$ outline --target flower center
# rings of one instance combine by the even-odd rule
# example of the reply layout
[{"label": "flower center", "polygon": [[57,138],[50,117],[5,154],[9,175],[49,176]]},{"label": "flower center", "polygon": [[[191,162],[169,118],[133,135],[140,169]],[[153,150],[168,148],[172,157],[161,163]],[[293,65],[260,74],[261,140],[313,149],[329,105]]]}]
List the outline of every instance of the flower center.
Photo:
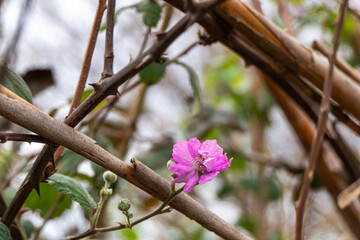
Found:
[{"label": "flower center", "polygon": [[193,160],[194,166],[199,170],[206,170],[206,168],[203,163],[204,163],[204,161],[208,158],[201,155],[199,155],[194,159]]}]

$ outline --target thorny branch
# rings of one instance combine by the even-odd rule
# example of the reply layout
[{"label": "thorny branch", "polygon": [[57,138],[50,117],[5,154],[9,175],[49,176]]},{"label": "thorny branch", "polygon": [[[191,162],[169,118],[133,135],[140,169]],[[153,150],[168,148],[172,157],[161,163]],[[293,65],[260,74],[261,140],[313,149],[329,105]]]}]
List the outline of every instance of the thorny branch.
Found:
[{"label": "thorny branch", "polygon": [[113,63],[114,59],[113,44],[114,24],[115,15],[115,7],[116,1],[114,0],[108,0],[107,10],[106,29],[105,47],[104,62],[104,67],[102,75],[102,79],[113,76]]},{"label": "thorny branch", "polygon": [[53,144],[52,142],[46,139],[41,136],[33,134],[14,133],[10,133],[0,132],[0,143],[4,143],[8,141],[18,141],[31,143],[32,142],[42,143],[49,144]]},{"label": "thorny branch", "polygon": [[[173,41],[174,41],[196,21],[204,15],[210,9],[221,2],[223,0],[209,0],[191,8],[183,18],[173,27],[157,42],[148,50],[142,54],[112,77],[105,79],[96,86],[96,91],[92,94],[77,108],[67,117],[64,123],[71,127],[75,126],[89,113],[105,98],[109,95],[114,94],[118,86],[122,84],[128,79],[132,77],[151,63],[160,59],[162,54]],[[10,204],[3,216],[2,221],[5,225],[10,226],[30,192],[34,188],[38,190],[38,184],[52,174],[53,170],[46,171],[46,167],[48,163],[53,161],[53,154],[58,147],[46,145],[38,157],[19,190]]]},{"label": "thorny branch", "polygon": [[[87,81],[91,65],[93,53],[95,48],[103,14],[106,8],[106,0],[99,0],[98,3],[93,23],[88,43],[81,70],[78,81],[68,114],[69,115],[80,105],[85,86]],[[64,147],[60,146],[56,151],[54,155],[54,162],[53,160],[55,166],[50,166],[54,169],[58,162],[62,157],[64,153]]]},{"label": "thorny branch", "polygon": [[119,225],[120,226],[89,229],[89,230],[76,236],[70,237],[66,239],[69,240],[75,240],[99,233],[103,233],[111,231],[122,230],[120,229],[130,228],[130,229],[136,225],[147,220],[152,217],[171,211],[171,208],[165,208],[178,194],[182,192],[184,185],[183,187],[174,192],[173,191],[170,195],[157,209],[141,218],[129,224],[118,223]]},{"label": "thorny branch", "polygon": [[340,16],[336,25],[334,41],[333,42],[332,53],[329,59],[329,65],[330,63],[329,71],[324,83],[324,87],[320,110],[317,123],[315,140],[311,146],[309,157],[309,164],[307,168],[305,173],[304,180],[299,199],[296,205],[296,240],[303,240],[303,218],[306,207],[307,198],[311,183],[313,179],[317,161],[321,148],[325,130],[326,128],[326,123],[330,107],[330,97],[332,88],[334,64],[336,57],[337,50],[340,42],[340,37],[344,21],[345,13],[348,0],[344,0],[340,8]]}]

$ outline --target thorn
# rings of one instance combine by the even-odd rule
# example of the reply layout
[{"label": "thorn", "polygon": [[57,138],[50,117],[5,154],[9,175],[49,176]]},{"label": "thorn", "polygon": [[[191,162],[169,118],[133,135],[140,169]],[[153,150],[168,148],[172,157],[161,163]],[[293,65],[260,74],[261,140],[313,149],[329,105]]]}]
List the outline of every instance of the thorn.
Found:
[{"label": "thorn", "polygon": [[100,87],[100,83],[96,82],[97,83],[90,83],[89,85],[93,87],[96,92]]},{"label": "thorn", "polygon": [[141,61],[135,68],[135,69],[139,69],[144,63],[150,59],[151,59],[151,55],[146,55]]},{"label": "thorn", "polygon": [[34,188],[36,191],[39,197],[40,197],[40,193],[39,184],[38,182]]},{"label": "thorn", "polygon": [[160,33],[155,33],[156,41],[160,41],[161,40],[166,36],[166,32],[158,32]]},{"label": "thorn", "polygon": [[205,46],[210,45],[216,42],[217,40],[209,35],[209,34],[205,32],[201,32],[199,29],[198,34],[198,35],[200,42],[199,40],[199,44]]}]

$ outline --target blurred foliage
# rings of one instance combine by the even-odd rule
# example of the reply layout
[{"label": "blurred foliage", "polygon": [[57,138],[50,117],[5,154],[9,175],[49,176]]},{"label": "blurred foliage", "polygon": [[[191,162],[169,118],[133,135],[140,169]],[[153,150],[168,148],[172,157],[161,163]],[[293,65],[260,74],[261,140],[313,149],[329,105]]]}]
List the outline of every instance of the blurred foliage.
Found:
[{"label": "blurred foliage", "polygon": [[33,233],[36,228],[31,221],[27,220],[22,220],[21,223],[22,226],[25,231],[26,234],[29,239],[32,233]]},{"label": "blurred foliage", "polygon": [[[35,190],[33,190],[25,202],[25,207],[30,208],[31,210],[39,212],[39,213],[41,217],[45,217],[48,213],[59,197],[60,194],[58,190],[51,186],[51,185],[43,183],[40,183],[40,197]],[[58,206],[55,211],[52,218],[55,218],[60,216],[65,210],[70,208],[72,202],[69,196],[66,195],[59,205]]]},{"label": "blurred foliage", "polygon": [[[254,71],[244,67],[244,63],[239,56],[225,51],[209,61],[202,72],[195,68],[192,62],[180,59],[174,62],[185,70],[194,97],[190,99],[183,99],[189,95],[180,88],[170,92],[173,98],[181,99],[185,110],[181,119],[175,119],[180,126],[177,132],[161,131],[150,138],[143,138],[139,124],[133,121],[132,115],[137,106],[121,99],[111,110],[111,114],[100,122],[101,115],[81,130],[92,137],[97,144],[116,156],[121,156],[119,150],[127,141],[130,155],[121,157],[136,157],[165,178],[171,179],[166,163],[172,156],[172,147],[177,140],[197,137],[202,141],[215,138],[233,160],[230,168],[216,178],[216,184],[204,184],[201,188],[206,190],[213,188],[216,192],[203,194],[200,189],[190,193],[206,205],[208,197],[213,198],[226,206],[239,210],[236,225],[244,229],[255,237],[260,229],[265,229],[268,240],[290,239],[284,233],[280,221],[267,217],[267,210],[282,201],[285,194],[287,183],[282,180],[278,170],[251,162],[247,159],[240,157],[242,151],[252,150],[251,142],[253,122],[260,122],[266,130],[272,126],[271,115],[275,103],[272,97],[264,86],[259,86],[254,94],[253,88]],[[65,155],[57,167],[57,173],[72,176],[73,181],[85,183],[75,189],[84,189],[75,199],[84,204],[80,198],[89,193],[88,198],[98,199],[100,190],[104,184],[102,175],[105,169],[98,165],[71,151],[66,149]],[[294,14],[295,27],[297,31],[315,28],[321,29],[326,44],[330,44],[338,9],[330,7],[332,3],[326,4],[313,3],[303,0],[289,0],[290,8]],[[161,22],[163,2],[152,0],[143,0],[127,6],[118,7],[115,12],[115,23],[125,10],[130,9],[142,19],[144,28],[151,28],[150,39],[159,30],[158,23]],[[114,197],[129,197],[136,212],[145,213],[158,206],[159,201],[132,188],[121,180],[113,185]],[[40,198],[34,190],[25,203],[25,207],[38,212],[43,219],[60,196],[59,191],[50,185],[42,183],[40,187]],[[210,239],[208,231],[189,220],[180,217],[167,222],[165,227],[175,231],[171,239]],[[354,66],[359,66],[360,54],[356,52],[356,42],[360,34],[357,25],[360,21],[351,14],[347,14],[341,39],[343,48],[355,49],[346,53],[347,60]],[[149,89],[157,87],[165,92],[169,90],[164,87],[166,72],[169,62],[151,64],[139,73],[140,80],[145,84],[152,85]],[[9,162],[16,157],[15,153],[1,148],[0,155],[0,180],[5,177]],[[113,233],[123,239],[135,240],[143,238],[141,224],[131,230],[127,229]],[[30,96],[26,85],[15,72],[8,73],[16,79],[14,91],[25,98]],[[151,119],[162,128],[162,121],[152,116],[147,104],[157,104],[151,101],[141,108],[139,120]],[[68,194],[58,206],[53,218],[61,216],[73,203]],[[111,214],[104,210],[99,224],[106,226],[114,225]],[[22,224],[29,237],[34,230],[34,225],[31,219],[23,219]],[[60,184],[62,190],[74,197],[75,188],[65,181]],[[38,78],[53,82],[51,69],[44,72],[36,72]],[[17,189],[11,186],[4,191],[7,198],[12,199]],[[94,92],[93,88],[83,91],[82,102]],[[316,177],[311,186],[315,190],[323,187]],[[290,192],[295,201],[298,193],[295,185]],[[104,99],[93,111],[99,110],[105,103]],[[277,16],[275,20],[283,28],[285,26]],[[100,31],[106,30],[106,23],[102,22]],[[270,152],[265,140],[264,152]],[[95,202],[93,200],[87,206],[93,209]],[[168,239],[168,235],[164,232],[159,236]],[[50,114],[55,115],[60,108],[56,108]],[[264,212],[264,216],[257,216],[258,211]],[[84,210],[84,217],[88,217],[89,212]],[[274,0],[269,3],[274,5],[279,3]],[[31,81],[35,81],[29,70]],[[21,172],[26,174],[27,167]],[[263,205],[263,209],[259,209],[259,205]],[[83,166],[87,171],[80,170]],[[156,223],[165,225],[160,221]]]},{"label": "blurred foliage", "polygon": [[33,103],[32,99],[32,95],[31,91],[25,81],[18,74],[6,67],[0,66],[0,84],[7,88],[28,102],[32,104]]},{"label": "blurred foliage", "polygon": [[161,63],[152,63],[144,69],[140,71],[139,75],[142,82],[146,83],[147,84],[154,84],[160,81],[163,76],[164,76],[167,64],[165,63],[159,64]]}]

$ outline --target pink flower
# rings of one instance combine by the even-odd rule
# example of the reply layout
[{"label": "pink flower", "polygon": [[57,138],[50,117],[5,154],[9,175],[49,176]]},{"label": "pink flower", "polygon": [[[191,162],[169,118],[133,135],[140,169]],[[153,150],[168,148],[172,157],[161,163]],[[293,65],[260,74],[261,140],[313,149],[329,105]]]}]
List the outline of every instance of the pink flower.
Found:
[{"label": "pink flower", "polygon": [[175,163],[169,166],[169,169],[172,173],[177,175],[175,179],[170,183],[186,183],[184,190],[189,192],[193,190],[196,185],[205,183],[211,180],[218,175],[220,171],[229,167],[232,160],[227,158],[226,154],[223,154],[223,149],[217,145],[217,140],[207,140],[201,144],[201,142],[196,138],[192,138],[188,141],[180,141],[175,144],[173,148],[173,152],[172,156]]}]

